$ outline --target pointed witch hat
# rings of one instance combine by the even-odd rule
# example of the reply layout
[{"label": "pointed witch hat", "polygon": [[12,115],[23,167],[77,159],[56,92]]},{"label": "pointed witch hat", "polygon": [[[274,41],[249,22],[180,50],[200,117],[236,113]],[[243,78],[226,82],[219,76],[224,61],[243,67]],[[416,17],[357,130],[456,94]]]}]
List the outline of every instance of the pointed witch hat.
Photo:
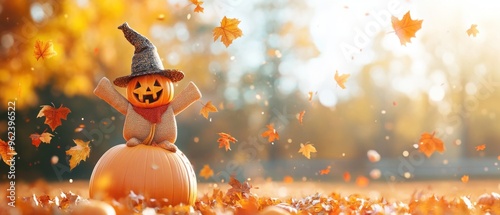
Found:
[{"label": "pointed witch hat", "polygon": [[122,30],[125,37],[135,48],[134,55],[132,59],[131,71],[131,75],[116,78],[113,82],[116,86],[122,87],[126,87],[128,83],[131,79],[135,77],[147,75],[156,74],[162,75],[168,78],[173,82],[179,81],[184,78],[184,73],[180,71],[173,69],[164,69],[156,48],[148,39],[134,30],[125,22],[117,28]]}]

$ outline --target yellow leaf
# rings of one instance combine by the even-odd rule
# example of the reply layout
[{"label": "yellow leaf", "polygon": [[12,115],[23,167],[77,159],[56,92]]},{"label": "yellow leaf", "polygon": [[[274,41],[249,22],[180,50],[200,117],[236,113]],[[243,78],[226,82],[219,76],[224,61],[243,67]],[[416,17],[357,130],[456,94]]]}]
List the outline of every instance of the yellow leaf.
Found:
[{"label": "yellow leaf", "polygon": [[308,143],[302,144],[301,142],[300,147],[300,151],[299,149],[298,153],[302,153],[306,158],[310,159],[310,154],[313,153],[317,152],[315,147],[312,144]]},{"label": "yellow leaf", "polygon": [[81,160],[86,161],[86,158],[88,158],[90,153],[90,147],[89,145],[90,141],[85,142],[79,139],[77,139],[73,140],[76,145],[72,147],[66,151],[66,155],[70,155],[71,157],[69,161],[70,165],[70,170],[71,170],[77,166],[80,162]]},{"label": "yellow leaf", "polygon": [[49,144],[50,144],[51,140],[53,136],[53,134],[46,132],[45,132],[41,134],[39,138],[42,142]]},{"label": "yellow leaf", "polygon": [[204,165],[204,166],[201,170],[199,174],[200,176],[205,178],[206,179],[211,178],[209,177],[213,176],[214,172],[213,171],[208,164],[206,165]]},{"label": "yellow leaf", "polygon": [[213,105],[211,101],[208,101],[202,108],[200,111],[200,115],[201,113],[207,120],[208,118],[208,116],[210,112],[218,112],[217,108]]},{"label": "yellow leaf", "polygon": [[310,91],[308,93],[308,101],[311,102],[313,97],[314,92]]},{"label": "yellow leaf", "polygon": [[334,77],[335,80],[339,86],[340,87],[343,89],[345,89],[345,83],[350,76],[350,74],[343,74],[339,75],[338,72],[339,71],[336,71]]},{"label": "yellow leaf", "polygon": [[404,17],[400,20],[392,15],[391,22],[392,20],[392,26],[396,34],[400,40],[401,45],[407,45],[405,44],[411,42],[410,39],[415,36],[416,33],[421,27],[423,20],[412,20],[411,18],[410,11],[409,11],[403,16]]},{"label": "yellow leaf", "polygon": [[226,16],[224,16],[219,27],[214,28],[213,33],[213,37],[215,42],[220,36],[223,44],[227,47],[232,43],[232,41],[239,37],[243,36],[241,29],[238,28],[239,20],[234,18],[226,18]]},{"label": "yellow leaf", "polygon": [[268,130],[262,133],[261,136],[264,137],[268,137],[268,141],[271,142],[273,142],[275,140],[279,140],[279,135],[275,129],[274,128],[273,124],[268,124],[270,125],[267,125]]},{"label": "yellow leaf", "polygon": [[44,59],[46,59],[54,56],[58,54],[53,50],[53,43],[50,41],[45,42],[38,40],[36,40],[34,47],[34,55],[37,61],[41,58]]},{"label": "yellow leaf", "polygon": [[475,37],[476,37],[476,35],[480,32],[477,30],[477,26],[476,24],[472,24],[471,27],[465,32],[469,35],[467,36],[471,36],[471,35]]}]

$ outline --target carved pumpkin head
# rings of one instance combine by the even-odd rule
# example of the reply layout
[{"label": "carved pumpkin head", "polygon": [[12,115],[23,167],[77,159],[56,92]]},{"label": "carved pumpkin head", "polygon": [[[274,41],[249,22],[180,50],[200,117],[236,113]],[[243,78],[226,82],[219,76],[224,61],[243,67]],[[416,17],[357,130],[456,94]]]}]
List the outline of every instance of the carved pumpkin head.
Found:
[{"label": "carved pumpkin head", "polygon": [[150,75],[139,76],[132,79],[128,84],[126,89],[127,99],[133,106],[143,108],[152,108],[167,104],[173,99],[174,89],[173,83],[170,79],[166,77],[161,75],[154,74]]}]

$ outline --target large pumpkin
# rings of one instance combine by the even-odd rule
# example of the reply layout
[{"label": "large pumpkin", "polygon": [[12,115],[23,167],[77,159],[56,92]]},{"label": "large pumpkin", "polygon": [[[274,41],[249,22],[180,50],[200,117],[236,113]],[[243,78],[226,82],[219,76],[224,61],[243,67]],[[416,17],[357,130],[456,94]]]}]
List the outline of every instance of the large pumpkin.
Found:
[{"label": "large pumpkin", "polygon": [[150,75],[139,76],[132,79],[128,84],[126,89],[127,99],[133,106],[143,108],[152,108],[167,104],[173,99],[174,89],[173,82],[168,78],[161,75],[156,74]]},{"label": "large pumpkin", "polygon": [[124,144],[120,144],[109,149],[100,159],[94,168],[90,181],[89,192],[90,198],[97,199],[108,199],[110,198],[118,200],[128,196],[132,190],[135,194],[144,196],[147,204],[152,203],[163,205],[194,204],[197,193],[197,185],[195,172],[186,156],[179,150],[175,153],[166,150],[159,147],[140,144],[134,147],[129,147]]}]

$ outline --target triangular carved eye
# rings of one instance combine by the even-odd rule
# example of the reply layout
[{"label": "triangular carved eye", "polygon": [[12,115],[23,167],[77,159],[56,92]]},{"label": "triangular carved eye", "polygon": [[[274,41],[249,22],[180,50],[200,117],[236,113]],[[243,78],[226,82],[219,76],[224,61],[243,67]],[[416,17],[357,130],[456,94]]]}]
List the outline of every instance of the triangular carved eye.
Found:
[{"label": "triangular carved eye", "polygon": [[141,87],[141,85],[139,81],[137,81],[134,89],[137,89]]},{"label": "triangular carved eye", "polygon": [[159,80],[155,80],[154,86],[156,86],[161,87],[161,84],[157,81]]}]

